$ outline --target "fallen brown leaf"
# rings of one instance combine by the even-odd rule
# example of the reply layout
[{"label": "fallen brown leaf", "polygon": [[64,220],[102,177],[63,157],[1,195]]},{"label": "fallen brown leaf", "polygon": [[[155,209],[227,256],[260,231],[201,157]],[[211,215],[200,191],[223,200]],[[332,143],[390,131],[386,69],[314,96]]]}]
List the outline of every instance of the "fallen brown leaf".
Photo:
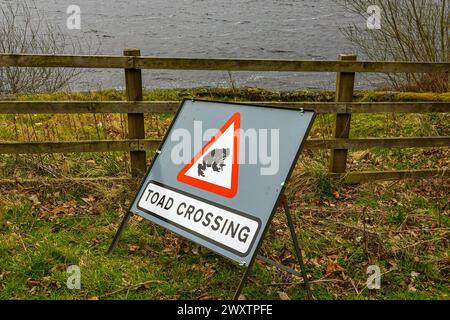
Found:
[{"label": "fallen brown leaf", "polygon": [[140,248],[140,246],[138,245],[130,245],[129,248],[129,252],[132,253],[133,253],[137,252]]},{"label": "fallen brown leaf", "polygon": [[289,296],[284,292],[278,292],[278,293],[280,300],[291,300]]},{"label": "fallen brown leaf", "polygon": [[326,268],[325,273],[326,271],[326,275],[328,275],[332,274],[336,272],[343,272],[346,270],[336,262],[332,261],[329,261]]}]

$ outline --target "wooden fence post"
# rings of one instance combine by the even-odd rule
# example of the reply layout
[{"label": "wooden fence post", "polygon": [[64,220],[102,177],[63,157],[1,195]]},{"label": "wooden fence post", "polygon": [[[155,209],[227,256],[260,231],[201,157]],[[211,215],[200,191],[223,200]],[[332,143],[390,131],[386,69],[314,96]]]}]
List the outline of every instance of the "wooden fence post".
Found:
[{"label": "wooden fence post", "polygon": [[[349,73],[345,72],[340,72],[337,74],[336,85],[336,102],[352,102],[353,100],[355,76],[354,72]],[[346,173],[346,167],[348,151],[347,149],[334,149],[331,151],[330,166],[330,173]],[[336,119],[334,131],[334,138],[348,138],[350,130],[351,114],[336,114]],[[356,55],[339,55],[339,60],[350,61],[358,60]]]},{"label": "wooden fence post", "polygon": [[[141,69],[125,69],[126,91],[128,101],[142,101],[143,99],[142,76]],[[145,139],[144,114],[140,113],[141,114],[128,114],[128,135],[129,139]],[[131,173],[133,177],[139,177],[145,174],[146,170],[146,151],[130,151],[130,159]],[[124,56],[140,56],[141,54],[140,49],[124,49]]]}]

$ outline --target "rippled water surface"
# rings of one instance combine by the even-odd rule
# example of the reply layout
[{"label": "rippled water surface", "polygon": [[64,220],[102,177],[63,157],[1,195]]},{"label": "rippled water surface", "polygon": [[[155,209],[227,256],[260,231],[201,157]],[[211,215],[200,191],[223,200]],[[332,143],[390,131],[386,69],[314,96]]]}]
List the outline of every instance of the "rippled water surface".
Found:
[{"label": "rippled water surface", "polygon": [[[44,10],[51,21],[59,24],[71,35],[101,41],[100,53],[120,55],[125,47],[139,47],[144,55],[197,57],[275,58],[294,59],[335,59],[339,53],[355,51],[341,34],[338,28],[354,23],[363,23],[353,15],[347,12],[332,0],[184,0],[135,0],[129,1],[107,0],[35,0],[38,8]],[[233,72],[232,77],[237,85],[282,89],[305,88],[330,88],[334,86],[335,74],[251,73]],[[151,87],[229,86],[230,82],[228,72],[162,71],[144,71],[144,85]],[[123,87],[123,72],[119,70],[90,70],[85,72],[81,82],[72,85],[74,89],[94,89],[104,87]],[[67,17],[66,9],[71,4],[80,5],[82,12],[82,30],[69,31],[65,27]],[[358,85],[364,87],[369,86],[366,80],[358,79]]]}]

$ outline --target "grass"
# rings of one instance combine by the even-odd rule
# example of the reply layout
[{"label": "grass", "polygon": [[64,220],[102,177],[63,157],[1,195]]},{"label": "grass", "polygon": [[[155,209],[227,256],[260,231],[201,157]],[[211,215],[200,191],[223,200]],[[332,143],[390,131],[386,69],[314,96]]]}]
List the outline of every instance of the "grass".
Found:
[{"label": "grass", "polygon": [[[239,279],[240,268],[209,251],[179,238],[173,234],[136,217],[132,219],[115,253],[111,257],[105,254],[120,219],[133,196],[133,187],[121,185],[105,186],[97,183],[89,187],[70,184],[51,189],[14,186],[9,189],[3,188],[1,204],[0,273],[0,299],[223,299],[230,298]],[[327,187],[320,195],[321,182],[313,179],[304,185],[301,195],[290,189],[291,201],[301,241],[304,247],[307,269],[313,283],[314,296],[318,299],[449,299],[449,264],[448,235],[450,220],[447,213],[433,199],[445,199],[447,190],[436,181],[425,181],[412,184],[397,182],[394,189],[381,183],[354,187],[331,185],[332,190],[339,190],[342,198],[329,195]],[[243,293],[249,299],[277,299],[280,290],[293,299],[305,299],[305,292],[300,285],[294,285],[300,280],[259,263]],[[294,266],[295,260],[292,254],[286,222],[280,210],[274,220],[262,249],[264,254],[287,265]],[[369,291],[365,287],[367,265],[379,265],[383,273],[381,291]],[[81,267],[81,290],[66,289],[67,269],[71,264]],[[432,188],[431,192],[417,194],[417,188]]]},{"label": "grass", "polygon": [[[215,254],[137,217],[131,220],[115,253],[111,257],[105,254],[119,222],[133,198],[137,186],[116,182],[92,182],[82,184],[68,181],[61,185],[43,182],[30,185],[15,183],[0,183],[0,299],[230,299],[242,273],[239,267]],[[348,186],[327,178],[328,152],[307,150],[302,155],[287,191],[301,241],[315,299],[449,299],[450,283],[448,181],[440,179],[423,181],[385,182]],[[54,115],[22,116],[2,116],[0,123],[0,139],[22,141],[96,139],[121,139],[126,131],[126,118],[120,116]],[[121,176],[128,174],[128,157],[124,153],[0,156],[0,179]],[[444,114],[404,115],[383,114],[379,115],[354,115],[350,134],[354,137],[449,135],[448,116]],[[351,170],[370,170],[420,168],[448,168],[448,149],[440,148],[398,150],[377,148],[372,150],[351,152],[348,163]],[[199,88],[199,89],[145,91],[145,100],[177,100],[186,97],[233,101],[238,100],[327,101],[334,100],[333,92],[273,92],[252,88],[235,90]],[[307,296],[297,278],[258,262],[243,293],[247,299],[280,299],[279,292],[284,292],[292,299],[303,299]],[[264,255],[292,267],[296,266],[284,214],[280,210],[273,221],[261,251]],[[99,92],[42,94],[17,96],[18,100],[124,100],[124,92],[105,89]],[[356,101],[450,100],[449,95],[366,92],[357,92]],[[164,114],[156,116],[146,115],[146,129],[149,136],[161,138],[173,115]],[[328,137],[332,131],[333,117],[320,115],[310,135],[315,138]],[[366,287],[368,265],[378,265],[382,271],[381,289],[369,291]],[[81,269],[81,290],[69,290],[66,285],[69,265],[78,265]]]}]

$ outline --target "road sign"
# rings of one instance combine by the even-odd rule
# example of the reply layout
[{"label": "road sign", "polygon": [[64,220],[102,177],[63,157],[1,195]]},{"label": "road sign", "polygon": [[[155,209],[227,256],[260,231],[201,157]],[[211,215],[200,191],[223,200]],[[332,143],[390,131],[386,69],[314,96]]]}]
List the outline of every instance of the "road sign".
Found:
[{"label": "road sign", "polygon": [[232,103],[191,100],[184,100],[168,131],[132,204],[130,211],[239,263],[248,266],[254,257],[275,211],[280,196],[298,158],[302,145],[306,138],[315,116],[313,111]]},{"label": "road sign", "polygon": [[202,149],[180,172],[178,176],[178,180],[187,184],[231,198],[235,196],[237,192],[238,182],[238,159],[240,128],[240,113],[235,113],[223,126],[218,132]]}]

